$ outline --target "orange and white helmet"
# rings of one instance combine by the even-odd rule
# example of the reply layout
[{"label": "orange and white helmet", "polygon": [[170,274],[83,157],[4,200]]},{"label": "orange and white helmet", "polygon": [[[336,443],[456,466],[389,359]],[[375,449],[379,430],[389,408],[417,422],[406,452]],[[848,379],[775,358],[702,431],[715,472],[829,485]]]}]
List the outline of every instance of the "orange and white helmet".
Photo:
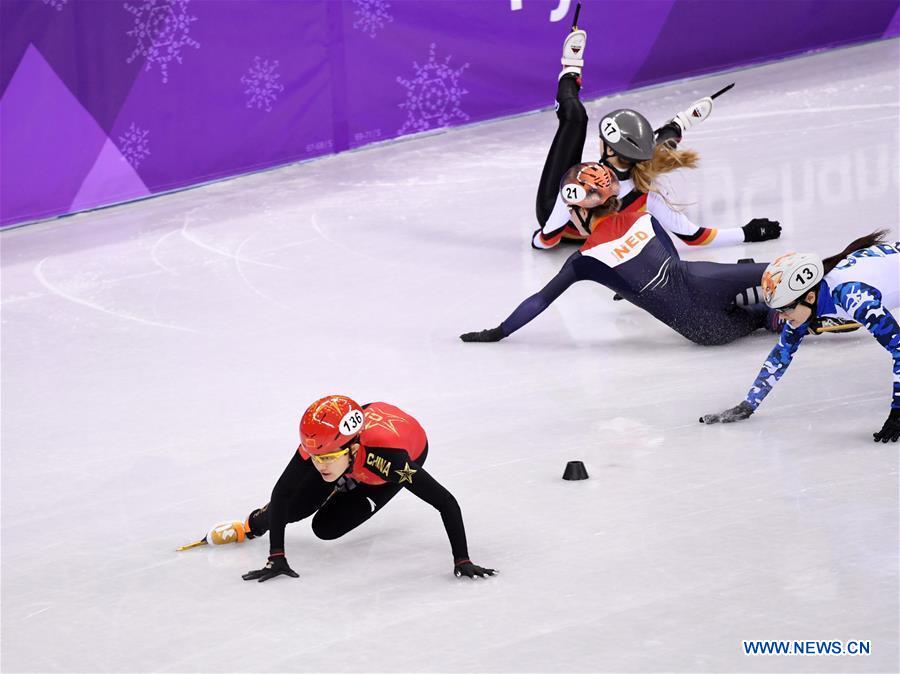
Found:
[{"label": "orange and white helmet", "polygon": [[560,184],[560,194],[567,205],[590,209],[600,206],[619,194],[619,183],[618,179],[610,168],[604,165],[596,163],[580,163],[570,168],[564,175]]},{"label": "orange and white helmet", "polygon": [[299,426],[302,450],[311,455],[325,454],[336,451],[357,436],[364,426],[364,414],[361,406],[349,397],[341,395],[330,395],[319,399],[310,405],[302,416]]},{"label": "orange and white helmet", "polygon": [[779,309],[795,303],[808,292],[815,289],[824,276],[824,269],[822,259],[815,254],[801,253],[788,253],[777,258],[767,266],[762,277],[762,288],[765,302],[770,308]]}]

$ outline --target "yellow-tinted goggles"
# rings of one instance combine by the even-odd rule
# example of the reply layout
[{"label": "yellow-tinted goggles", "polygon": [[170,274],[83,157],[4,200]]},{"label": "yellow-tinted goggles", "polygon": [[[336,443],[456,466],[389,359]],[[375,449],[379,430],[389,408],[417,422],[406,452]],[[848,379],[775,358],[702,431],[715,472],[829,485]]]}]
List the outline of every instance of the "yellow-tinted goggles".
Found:
[{"label": "yellow-tinted goggles", "polygon": [[310,454],[311,459],[316,463],[321,464],[331,463],[342,456],[347,455],[350,451],[349,447],[333,452],[321,454]]}]

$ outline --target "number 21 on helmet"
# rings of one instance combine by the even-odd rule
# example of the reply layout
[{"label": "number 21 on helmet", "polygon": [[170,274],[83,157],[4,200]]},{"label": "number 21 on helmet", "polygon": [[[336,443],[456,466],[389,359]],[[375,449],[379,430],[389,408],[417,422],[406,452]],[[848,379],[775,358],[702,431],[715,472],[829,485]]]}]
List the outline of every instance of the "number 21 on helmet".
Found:
[{"label": "number 21 on helmet", "polygon": [[619,195],[619,182],[613,172],[606,166],[596,163],[580,163],[570,168],[564,175],[560,183],[560,194],[567,205],[590,209],[603,205],[611,198]]}]

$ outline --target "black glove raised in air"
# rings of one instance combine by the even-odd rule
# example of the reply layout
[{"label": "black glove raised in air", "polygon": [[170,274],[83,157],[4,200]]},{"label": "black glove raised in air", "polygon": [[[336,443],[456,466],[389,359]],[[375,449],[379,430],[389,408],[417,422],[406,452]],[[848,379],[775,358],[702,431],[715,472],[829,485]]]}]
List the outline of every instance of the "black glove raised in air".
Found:
[{"label": "black glove raised in air", "polygon": [[890,413],[882,428],[879,432],[873,433],[874,442],[897,442],[900,437],[900,408],[892,408]]},{"label": "black glove raised in air", "polygon": [[505,337],[503,333],[502,328],[498,326],[498,327],[475,332],[466,333],[460,336],[460,339],[465,342],[495,342],[499,341]]},{"label": "black glove raised in air", "polygon": [[700,423],[710,424],[719,423],[731,423],[749,418],[754,413],[754,409],[747,401],[743,401],[738,405],[719,413],[709,414],[703,416],[699,418]]},{"label": "black glove raised in air", "polygon": [[459,578],[464,576],[470,578],[491,576],[499,572],[497,570],[481,567],[466,559],[455,561],[454,574]]},{"label": "black glove raised in air", "polygon": [[781,233],[781,227],[778,221],[774,221],[766,218],[755,218],[742,227],[744,235],[744,242],[759,242],[779,238]]},{"label": "black glove raised in air", "polygon": [[242,575],[244,581],[256,580],[260,583],[280,575],[286,575],[295,578],[300,576],[290,568],[283,553],[269,556],[266,566],[261,569],[252,571]]}]

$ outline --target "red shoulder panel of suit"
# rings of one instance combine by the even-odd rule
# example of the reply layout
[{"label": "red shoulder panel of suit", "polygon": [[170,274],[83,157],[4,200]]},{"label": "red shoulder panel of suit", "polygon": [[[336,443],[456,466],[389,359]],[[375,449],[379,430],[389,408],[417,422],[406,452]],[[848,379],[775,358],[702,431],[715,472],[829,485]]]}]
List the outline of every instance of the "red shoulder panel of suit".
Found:
[{"label": "red shoulder panel of suit", "polygon": [[360,435],[360,449],[357,453],[350,476],[354,479],[367,484],[383,484],[387,481],[380,476],[378,472],[384,472],[384,466],[373,463],[369,458],[369,448],[387,448],[404,450],[412,461],[422,456],[427,443],[425,431],[415,418],[395,406],[382,402],[373,402],[364,409],[365,419],[363,430]]}]

